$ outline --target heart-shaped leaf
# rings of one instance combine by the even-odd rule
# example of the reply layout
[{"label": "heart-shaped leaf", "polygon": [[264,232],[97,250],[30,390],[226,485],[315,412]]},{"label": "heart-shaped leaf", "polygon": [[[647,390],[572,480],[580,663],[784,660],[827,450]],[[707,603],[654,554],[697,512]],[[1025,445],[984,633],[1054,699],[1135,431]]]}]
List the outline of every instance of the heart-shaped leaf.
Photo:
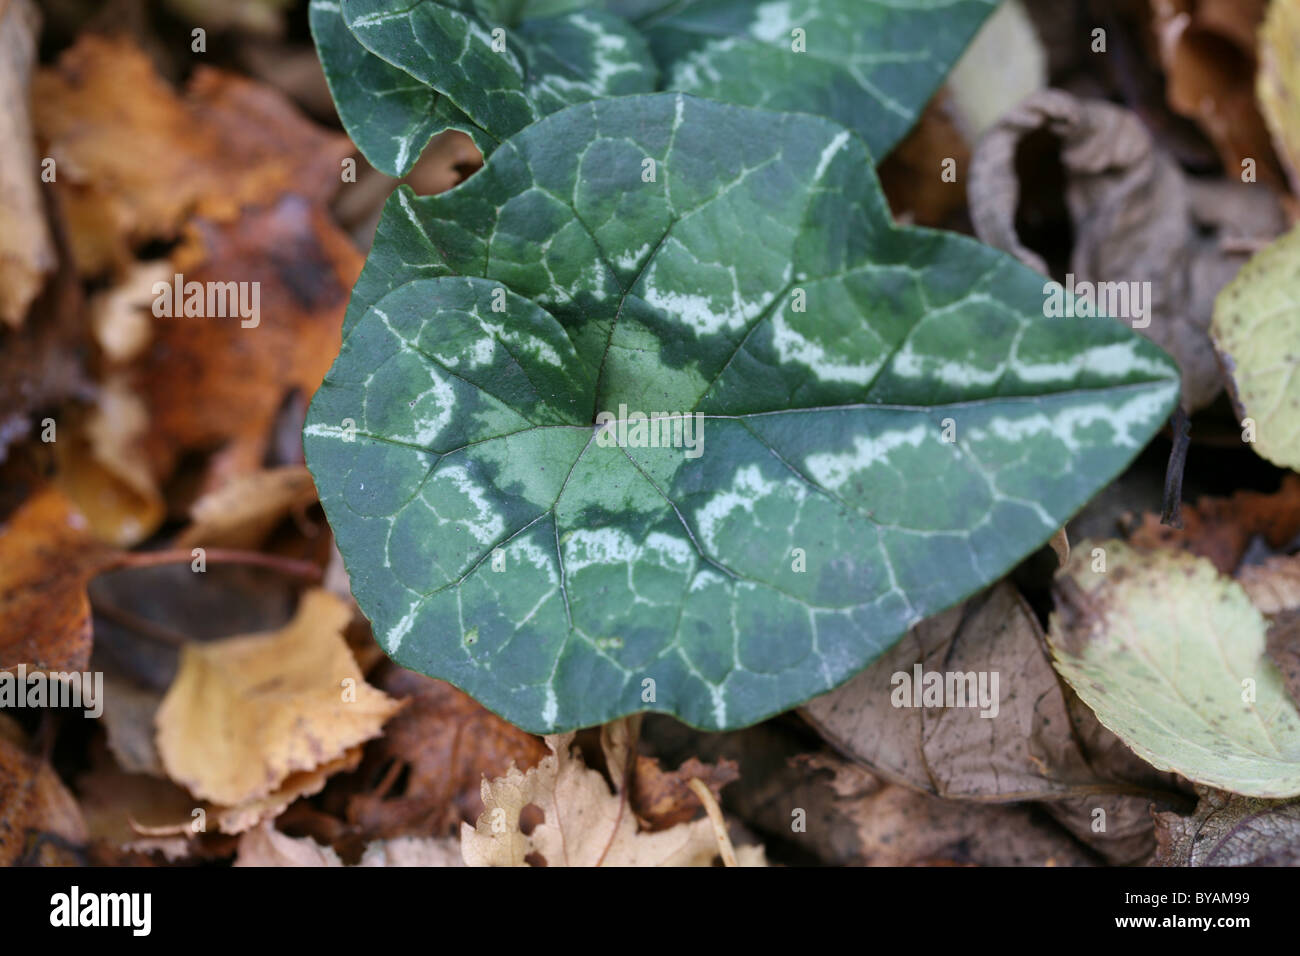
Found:
[{"label": "heart-shaped leaf", "polygon": [[392,175],[405,175],[431,134],[450,126],[469,131],[486,155],[502,140],[548,113],[586,100],[667,88],[740,104],[813,113],[835,118],[857,132],[880,158],[905,134],[997,0],[894,0],[888,4],[852,0],[441,0],[312,0],[313,32],[344,125],[372,164]]},{"label": "heart-shaped leaf", "polygon": [[[305,434],[308,462],[350,572],[354,592],[383,646],[403,665],[452,681],[519,726],[540,732],[600,723],[639,709],[664,710],[707,729],[746,725],[836,686],[874,659],[920,618],[962,600],[1043,542],[1138,451],[1172,408],[1178,389],[1176,366],[1158,349],[1112,320],[1045,319],[1043,279],[1005,255],[964,237],[892,225],[866,147],[848,130],[820,117],[745,109],[672,93],[586,103],[552,115],[502,144],[481,172],[447,194],[419,199],[403,187],[389,201],[351,304],[341,355],[313,401]],[[649,425],[637,413],[687,415]]]},{"label": "heart-shaped leaf", "polygon": [[396,178],[407,174],[432,136],[451,127],[468,133],[485,155],[495,148],[496,140],[470,120],[446,97],[366,50],[346,28],[337,0],[312,0],[309,9],[309,24],[334,102],[346,131],[374,167]]}]

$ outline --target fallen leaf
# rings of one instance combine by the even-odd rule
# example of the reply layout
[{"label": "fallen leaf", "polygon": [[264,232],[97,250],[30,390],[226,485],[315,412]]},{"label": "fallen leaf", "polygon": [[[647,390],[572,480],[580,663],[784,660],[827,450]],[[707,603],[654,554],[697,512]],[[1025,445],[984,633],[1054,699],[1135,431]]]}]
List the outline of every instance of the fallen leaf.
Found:
[{"label": "fallen leaf", "polygon": [[158,753],[169,776],[202,799],[232,807],[270,796],[295,772],[312,771],[342,756],[349,748],[375,736],[400,704],[365,682],[341,635],[352,614],[344,602],[322,590],[306,592],[294,619],[280,631],[232,638],[200,645],[188,643],[182,650],[179,671],[156,715]]},{"label": "fallen leaf", "polygon": [[1267,0],[1152,0],[1153,27],[1167,78],[1166,93],[1169,106],[1179,114],[1195,120],[1216,147],[1228,175],[1239,176],[1244,158],[1255,161],[1261,181],[1282,184],[1267,129],[1255,103],[1256,31],[1264,16]]},{"label": "fallen leaf", "polygon": [[170,861],[191,856],[198,819],[193,812],[201,808],[199,802],[182,788],[156,776],[127,772],[109,763],[86,771],[75,780],[90,839],[104,843],[116,849],[141,853],[160,853]]},{"label": "fallen leaf", "polygon": [[1230,574],[1236,570],[1252,539],[1261,535],[1271,548],[1279,550],[1300,533],[1300,475],[1284,475],[1278,492],[1266,493],[1248,490],[1239,491],[1226,498],[1203,496],[1193,504],[1184,504],[1182,510],[1183,528],[1177,529],[1161,524],[1158,514],[1144,513],[1138,527],[1128,534],[1129,544],[1143,550],[1180,549],[1210,560],[1221,573]]},{"label": "fallen leaf", "polygon": [[[461,845],[467,866],[708,866],[719,854],[711,823],[706,818],[657,832],[640,832],[624,785],[630,753],[633,722],[626,719],[601,727],[601,745],[615,789],[613,793],[602,774],[587,767],[573,747],[574,733],[546,736],[551,753],[525,774],[512,766],[505,776],[481,784],[484,809],[475,826],[462,824]],[[542,818],[527,835],[521,830],[521,814],[530,805],[540,810]]]},{"label": "fallen leaf", "polygon": [[[259,866],[270,867],[341,867],[345,865],[335,850],[306,837],[294,838],[278,831],[269,822],[241,836],[235,867]],[[358,865],[362,867],[428,867],[463,866],[459,841],[453,838],[420,838],[407,837],[384,841],[375,841],[368,845]]]},{"label": "fallen leaf", "polygon": [[1297,105],[1300,101],[1300,6],[1292,2],[1274,2],[1269,4],[1259,36],[1258,51],[1260,62],[1256,80],[1257,100],[1277,151],[1287,171],[1293,193],[1300,196],[1300,124],[1296,115]]},{"label": "fallen leaf", "polygon": [[690,782],[696,778],[707,786],[715,800],[719,799],[723,786],[740,778],[738,767],[734,761],[722,760],[715,764],[707,764],[692,756],[675,771],[664,771],[657,759],[638,754],[630,797],[633,808],[639,819],[651,830],[662,830],[690,821],[703,808],[699,798],[690,790]]},{"label": "fallen leaf", "polygon": [[[1004,583],[961,606],[918,624],[896,648],[847,684],[806,704],[801,712],[836,749],[867,765],[880,776],[945,798],[1007,802],[1132,790],[1133,783],[1106,779],[1096,772],[1072,725],[1068,703],[1053,672],[1037,618],[1012,585]],[[914,706],[931,675],[963,692],[961,699],[944,699],[936,706]],[[1158,794],[1157,780],[1149,779],[1140,782]]]},{"label": "fallen leaf", "polygon": [[0,671],[25,663],[30,671],[82,672],[88,668],[92,641],[91,609],[86,589],[88,581],[108,565],[117,552],[96,542],[86,520],[60,491],[47,488],[28,499],[0,528]]},{"label": "fallen leaf", "polygon": [[84,275],[128,266],[132,248],[148,240],[174,238],[191,214],[222,222],[234,219],[244,206],[273,201],[287,191],[324,203],[340,182],[340,163],[352,150],[345,138],[314,126],[277,92],[232,74],[199,66],[183,98],[156,74],[146,55],[129,40],[86,33],[50,67],[39,71],[32,85],[37,133],[56,165],[55,193],[68,225],[75,259]]},{"label": "fallen leaf", "polygon": [[85,823],[75,800],[46,761],[30,752],[29,744],[20,727],[8,716],[0,713],[0,866],[10,866],[30,852],[30,840],[49,835],[74,844],[84,844],[88,838]]},{"label": "fallen leaf", "polygon": [[1048,637],[1057,670],[1104,724],[1142,758],[1159,769],[1174,771],[1193,781],[1252,796],[1279,797],[1300,794],[1300,714],[1287,695],[1281,673],[1265,656],[1266,621],[1237,583],[1219,576],[1209,561],[1178,552],[1138,552],[1117,541],[1104,542],[1105,571],[1094,570],[1091,542],[1080,548],[1055,583],[1056,604]]},{"label": "fallen leaf", "polygon": [[[896,220],[925,226],[938,227],[949,225],[965,210],[966,198],[964,179],[971,153],[970,145],[953,120],[949,88],[945,86],[931,100],[910,132],[881,162],[878,169],[881,185]],[[945,161],[954,163],[952,177],[944,177]]]},{"label": "fallen leaf", "polygon": [[1078,866],[1092,863],[1088,856],[1070,837],[1044,820],[1037,819],[1031,807],[1016,805],[982,805],[943,800],[905,787],[885,783],[862,768],[828,755],[809,755],[797,760],[796,769],[808,782],[788,797],[787,822],[794,810],[804,810],[807,832],[814,840],[837,828],[847,830],[850,855],[837,861],[842,865],[897,866],[973,865],[994,866]]},{"label": "fallen leaf", "polygon": [[1294,424],[1300,412],[1300,383],[1295,374],[1300,362],[1300,351],[1294,347],[1300,332],[1300,310],[1295,306],[1300,289],[1300,226],[1256,253],[1217,297],[1211,331],[1228,378],[1230,392],[1249,441],[1257,453],[1281,467],[1300,468],[1300,431]]},{"label": "fallen leaf", "polygon": [[301,770],[290,774],[268,795],[251,798],[234,806],[216,806],[210,808],[210,814],[215,817],[218,829],[226,834],[239,834],[268,821],[274,820],[298,799],[319,793],[333,774],[351,772],[361,763],[362,751],[360,747],[353,747],[340,756],[309,770]]},{"label": "fallen leaf", "polygon": [[29,85],[35,60],[39,15],[29,0],[13,0],[0,6],[0,139],[0,195],[5,197],[0,206],[0,321],[18,328],[56,262],[55,250],[46,219],[44,203],[38,178],[41,168],[34,145],[32,123],[29,113]]},{"label": "fallen leaf", "polygon": [[234,477],[254,473],[262,468],[279,409],[292,391],[313,395],[339,348],[341,324],[349,290],[361,267],[360,255],[323,210],[296,196],[286,196],[270,207],[248,211],[228,226],[200,219],[187,227],[185,240],[172,256],[173,267],[187,282],[248,282],[249,296],[257,288],[260,315],[255,326],[244,327],[241,317],[172,317],[155,319],[150,346],[124,371],[148,410],[149,423],[143,446],[151,473],[165,480],[185,452],[217,453],[203,491],[213,490]]},{"label": "fallen leaf", "polygon": [[310,475],[304,465],[293,465],[254,472],[234,479],[196,501],[191,508],[192,523],[177,535],[175,546],[186,549],[199,546],[249,549],[260,547],[268,535],[287,514],[304,509],[316,501],[316,492]]},{"label": "fallen leaf", "polygon": [[1152,865],[1189,867],[1212,866],[1300,866],[1300,800],[1263,800],[1206,788],[1198,788],[1200,800],[1193,814],[1186,816],[1170,813],[1155,813],[1157,845]]},{"label": "fallen leaf", "polygon": [[[1174,162],[1157,147],[1136,114],[1107,102],[1080,99],[1059,90],[1045,89],[1033,95],[1001,119],[977,145],[970,166],[968,189],[971,219],[981,240],[1008,252],[1039,272],[1064,280],[1020,234],[1017,217],[1022,191],[1042,184],[1019,180],[1017,158],[1028,143],[1057,138],[1068,223],[1050,223],[1042,229],[1056,238],[1069,228],[1074,241],[1062,254],[1059,272],[1072,275],[1075,288],[1084,289],[1083,283],[1121,283],[1126,293],[1115,315],[1173,355],[1182,370],[1183,403],[1191,412],[1208,405],[1222,388],[1222,377],[1208,331],[1217,288],[1198,276],[1211,275],[1221,284],[1230,278],[1242,257],[1221,247],[1217,230],[1208,238],[1199,234],[1197,197]],[[1264,197],[1265,208],[1277,215],[1251,221],[1260,234],[1271,238],[1283,222],[1275,201]],[[1134,295],[1143,298],[1142,315],[1135,306]],[[1033,168],[1051,166],[1048,156]]]},{"label": "fallen leaf", "polygon": [[390,837],[408,834],[457,832],[460,822],[476,820],[483,810],[480,793],[483,777],[500,777],[513,765],[527,771],[550,752],[542,740],[507,723],[449,684],[393,666],[377,682],[388,695],[404,701],[406,705],[387,725],[383,737],[369,747],[371,757],[380,770],[387,764],[387,779],[403,778],[405,787],[394,793],[387,789],[350,796],[346,810],[348,819],[372,836]]}]

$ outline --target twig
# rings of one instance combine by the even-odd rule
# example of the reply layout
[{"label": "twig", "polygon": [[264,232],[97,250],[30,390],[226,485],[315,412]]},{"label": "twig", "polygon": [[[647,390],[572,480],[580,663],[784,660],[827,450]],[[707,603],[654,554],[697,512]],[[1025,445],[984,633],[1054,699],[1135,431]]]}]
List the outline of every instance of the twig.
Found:
[{"label": "twig", "polygon": [[726,826],[722,812],[709,788],[698,778],[692,777],[688,785],[704,806],[712,825],[724,866],[731,867],[739,866]]}]

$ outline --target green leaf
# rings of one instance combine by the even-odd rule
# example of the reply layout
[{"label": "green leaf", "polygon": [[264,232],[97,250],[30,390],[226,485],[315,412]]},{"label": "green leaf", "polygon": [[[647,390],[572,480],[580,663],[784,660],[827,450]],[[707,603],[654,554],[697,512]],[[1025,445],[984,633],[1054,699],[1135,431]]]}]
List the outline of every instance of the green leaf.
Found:
[{"label": "green leaf", "polygon": [[664,88],[744,105],[811,113],[832,118],[854,130],[867,144],[873,156],[882,159],[908,131],[998,0],[763,0],[608,0],[607,6],[632,18],[644,32],[664,73]]},{"label": "green leaf", "polygon": [[[1007,256],[961,236],[893,226],[864,143],[827,119],[735,107],[671,93],[602,101],[559,111],[503,143],[479,173],[449,193],[420,199],[403,187],[388,202],[346,320],[343,350],[313,402],[305,435],[307,457],[360,603],[384,648],[403,665],[450,680],[517,725],[539,732],[596,724],[639,709],[663,710],[707,729],[746,725],[832,688],[875,659],[914,622],[961,600],[1029,554],[1135,455],[1170,411],[1178,391],[1176,366],[1158,349],[1112,320],[1044,319],[1044,280]],[[593,422],[626,411],[702,414],[702,454],[691,458],[684,425],[676,447],[644,447]]]},{"label": "green leaf", "polygon": [[[514,26],[514,6],[523,14],[559,12],[575,4],[552,1],[528,4],[463,0],[355,0],[342,0],[342,15],[354,38],[370,52],[413,81],[446,98],[485,134],[477,141],[486,156],[497,143],[550,112],[591,99],[652,91],[658,75],[644,39],[625,20],[599,10],[584,9],[525,19]],[[330,50],[321,46],[322,60],[328,60]]]},{"label": "green leaf", "polygon": [[1057,580],[1058,598],[1048,637],[1057,670],[1103,723],[1141,757],[1160,770],[1174,771],[1195,782],[1249,796],[1282,797],[1300,795],[1300,715],[1288,696],[1281,673],[1265,655],[1267,623],[1238,583],[1219,575],[1210,561],[1181,552],[1138,553],[1117,540],[1103,543],[1104,571],[1098,568],[1091,543],[1080,544]]},{"label": "green leaf", "polygon": [[395,178],[406,175],[432,137],[447,128],[459,129],[469,134],[484,154],[495,148],[496,140],[464,116],[446,97],[367,51],[349,32],[343,20],[337,0],[312,0],[309,9],[310,27],[340,119],[350,137],[373,167]]},{"label": "green leaf", "polygon": [[1285,468],[1300,469],[1300,379],[1296,374],[1300,366],[1300,353],[1294,345],[1300,336],[1300,228],[1294,229],[1255,254],[1216,298],[1211,334],[1228,375],[1229,389],[1243,421],[1244,434],[1261,456]]},{"label": "green leaf", "polygon": [[[890,0],[768,0],[431,0],[342,0],[342,15],[357,41],[399,74],[385,77],[378,66],[366,66],[389,88],[408,90],[412,78],[439,94],[427,103],[405,92],[401,101],[411,114],[402,122],[396,97],[377,119],[354,78],[358,56],[341,37],[318,32],[318,47],[347,128],[369,158],[408,140],[410,128],[441,130],[461,112],[486,155],[499,142],[547,113],[588,100],[667,88],[739,104],[812,113],[835,118],[860,134],[876,157],[883,157],[910,127],[997,0]],[[415,157],[406,152],[406,167],[380,167],[404,174]],[[496,29],[505,48],[493,47]]]}]

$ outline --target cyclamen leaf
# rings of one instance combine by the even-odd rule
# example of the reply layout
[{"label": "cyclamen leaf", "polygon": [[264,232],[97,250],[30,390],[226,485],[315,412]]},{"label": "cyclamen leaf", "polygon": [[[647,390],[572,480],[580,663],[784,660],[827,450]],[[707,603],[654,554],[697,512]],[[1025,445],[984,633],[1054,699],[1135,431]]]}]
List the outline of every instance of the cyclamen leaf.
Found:
[{"label": "cyclamen leaf", "polygon": [[312,0],[309,9],[309,22],[334,102],[346,131],[375,168],[393,177],[405,176],[433,136],[451,127],[468,133],[485,155],[495,147],[496,140],[468,119],[446,97],[366,50],[346,28],[337,0]]},{"label": "cyclamen leaf", "polygon": [[[342,0],[342,15],[357,41],[388,64],[450,99],[458,111],[438,102],[433,114],[412,95],[405,104],[416,115],[401,121],[393,108],[373,117],[371,103],[341,82],[331,82],[346,126],[368,158],[416,124],[442,129],[459,110],[483,133],[476,138],[485,153],[527,124],[558,109],[591,99],[667,88],[739,104],[813,113],[837,119],[860,134],[875,157],[883,157],[910,127],[997,0],[769,0],[416,0]],[[317,41],[328,75],[350,77],[346,43]],[[493,48],[493,30],[499,28],[506,49]]]},{"label": "cyclamen leaf", "polygon": [[[404,666],[451,681],[512,722],[537,733],[597,724],[640,709],[665,711],[712,730],[749,724],[834,687],[875,659],[920,618],[954,604],[1009,570],[1127,464],[1171,410],[1179,390],[1175,365],[1157,348],[1114,321],[1043,318],[1043,279],[1005,255],[961,236],[893,226],[864,143],[827,119],[736,107],[671,93],[587,103],[552,115],[503,143],[482,170],[450,193],[420,199],[403,187],[388,202],[351,304],[341,354],[313,400],[305,433],[306,455],[361,605],[386,651]],[[619,447],[594,419],[623,405],[631,411],[702,413],[702,455],[677,447]]]},{"label": "cyclamen leaf", "polygon": [[606,5],[633,20],[649,39],[654,56],[664,72],[664,88],[750,106],[812,113],[840,121],[864,139],[874,157],[881,158],[906,134],[998,0],[820,0],[677,0],[607,0]]},{"label": "cyclamen leaf", "polygon": [[[486,156],[498,142],[547,114],[563,107],[597,98],[653,91],[658,75],[645,41],[625,20],[599,10],[587,9],[523,20],[507,30],[489,17],[508,4],[444,0],[342,0],[341,12],[353,37],[379,58],[406,74],[407,80],[423,84],[450,100],[485,135],[475,139]],[[363,110],[363,102],[350,101],[347,108],[355,114]],[[504,48],[498,49],[492,30],[499,28]],[[562,4],[533,4],[542,13]],[[409,157],[403,175],[419,155]],[[323,61],[329,54],[325,46],[320,48]]]}]

